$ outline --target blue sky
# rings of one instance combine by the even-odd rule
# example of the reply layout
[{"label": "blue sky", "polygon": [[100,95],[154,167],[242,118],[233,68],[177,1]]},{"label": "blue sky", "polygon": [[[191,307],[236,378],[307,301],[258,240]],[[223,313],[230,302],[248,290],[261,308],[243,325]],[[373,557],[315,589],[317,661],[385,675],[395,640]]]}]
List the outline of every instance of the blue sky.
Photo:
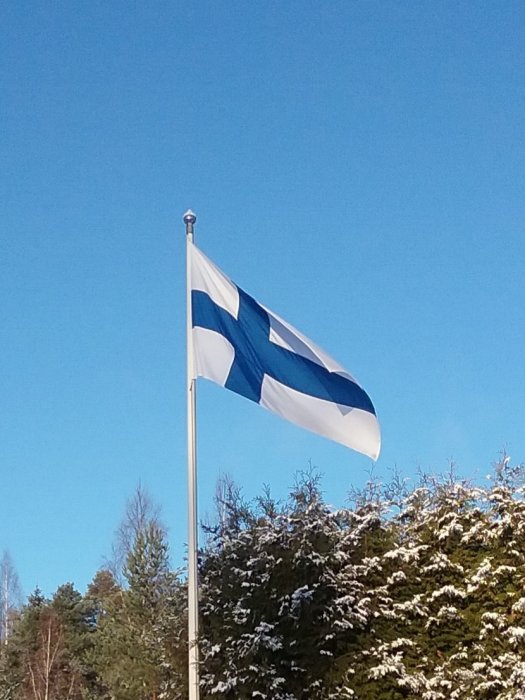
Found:
[{"label": "blue sky", "polygon": [[[525,6],[520,2],[309,2],[27,2],[19,0],[2,7],[0,223],[0,549],[9,548],[27,594],[38,584],[48,594],[68,580],[83,591],[108,552],[126,501],[140,480],[161,506],[169,528],[174,564],[182,563],[186,538],[185,289],[183,212],[190,206],[197,212],[196,240],[205,253],[241,286],[325,348],[358,378],[374,401],[382,427],[383,451],[374,471],[384,479],[396,465],[405,475],[445,470],[451,458],[464,476],[482,479],[504,447],[516,462],[525,460],[524,403],[525,118]],[[367,458],[286,423],[239,397],[203,381],[198,396],[200,514],[207,513],[218,474],[229,472],[250,498],[266,483],[282,498],[309,461],[320,469],[327,501],[341,506],[351,485],[362,485],[372,464]]]}]

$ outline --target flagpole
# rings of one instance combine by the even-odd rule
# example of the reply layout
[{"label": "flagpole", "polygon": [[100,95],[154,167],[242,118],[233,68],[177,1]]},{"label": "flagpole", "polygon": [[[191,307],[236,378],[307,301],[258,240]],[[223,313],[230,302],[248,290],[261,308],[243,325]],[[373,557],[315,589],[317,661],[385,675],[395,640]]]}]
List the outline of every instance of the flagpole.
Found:
[{"label": "flagpole", "polygon": [[196,221],[196,215],[189,209],[182,218],[186,226],[187,315],[187,441],[188,463],[188,656],[189,700],[199,700],[198,606],[198,577],[197,561],[198,539],[197,505],[196,462],[196,385],[193,368],[192,317],[190,268],[190,247],[193,242],[193,227]]}]

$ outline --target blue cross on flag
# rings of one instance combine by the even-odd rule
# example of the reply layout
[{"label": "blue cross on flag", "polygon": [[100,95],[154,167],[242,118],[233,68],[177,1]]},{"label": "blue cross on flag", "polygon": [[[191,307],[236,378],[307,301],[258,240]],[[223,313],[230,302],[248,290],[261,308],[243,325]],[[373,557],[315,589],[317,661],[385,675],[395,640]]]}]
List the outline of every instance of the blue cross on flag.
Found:
[{"label": "blue cross on flag", "polygon": [[320,348],[290,325],[247,294],[224,275],[193,243],[189,243],[192,315],[193,375],[207,378],[255,402],[295,424],[322,435],[376,459],[380,450],[380,431],[373,404],[368,396],[352,376]]}]

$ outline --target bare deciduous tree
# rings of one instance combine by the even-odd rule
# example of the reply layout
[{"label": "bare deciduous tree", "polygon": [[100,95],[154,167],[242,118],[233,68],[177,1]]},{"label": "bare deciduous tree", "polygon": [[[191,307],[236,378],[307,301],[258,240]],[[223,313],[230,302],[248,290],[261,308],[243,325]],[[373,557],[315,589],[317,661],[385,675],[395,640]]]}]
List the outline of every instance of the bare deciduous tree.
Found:
[{"label": "bare deciduous tree", "polygon": [[128,555],[132,548],[139,533],[144,533],[147,527],[153,524],[163,532],[166,530],[160,518],[160,509],[153,501],[144,487],[139,483],[133,495],[127,502],[125,512],[121,522],[115,534],[110,557],[105,562],[105,566],[120,584],[124,584],[124,569]]},{"label": "bare deciduous tree", "polygon": [[32,654],[28,654],[25,661],[26,689],[27,697],[31,700],[71,700],[81,697],[80,676],[78,669],[69,663],[67,649],[63,627],[57,614],[50,610],[46,610],[39,620],[39,626],[36,649]]},{"label": "bare deciduous tree", "polygon": [[20,583],[11,556],[6,549],[0,561],[0,641],[6,644],[9,636],[13,620],[13,616],[16,610],[20,605],[22,597]]}]

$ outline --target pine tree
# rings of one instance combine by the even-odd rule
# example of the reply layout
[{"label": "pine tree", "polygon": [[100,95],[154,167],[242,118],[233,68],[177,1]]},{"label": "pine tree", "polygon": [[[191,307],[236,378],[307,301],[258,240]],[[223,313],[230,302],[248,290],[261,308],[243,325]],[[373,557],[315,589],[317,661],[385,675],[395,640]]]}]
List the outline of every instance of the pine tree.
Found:
[{"label": "pine tree", "polygon": [[90,641],[90,631],[81,596],[71,584],[64,584],[56,592],[51,600],[45,599],[38,589],[30,597],[17,620],[7,646],[4,669],[4,683],[5,697],[19,700],[83,700],[88,697],[90,670],[86,663],[86,654]]}]

